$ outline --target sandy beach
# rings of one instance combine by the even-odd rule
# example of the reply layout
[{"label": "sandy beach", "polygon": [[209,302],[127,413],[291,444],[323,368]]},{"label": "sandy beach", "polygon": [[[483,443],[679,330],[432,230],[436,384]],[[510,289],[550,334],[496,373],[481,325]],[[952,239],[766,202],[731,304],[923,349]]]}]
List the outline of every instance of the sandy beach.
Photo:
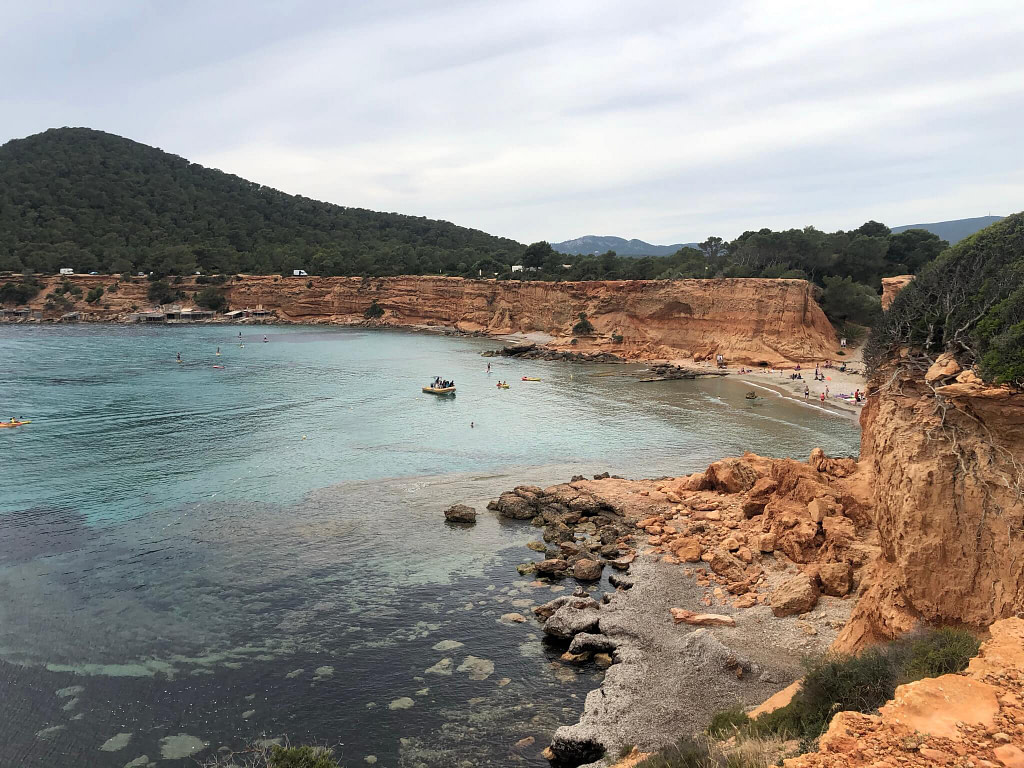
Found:
[{"label": "sandy beach", "polygon": [[[791,374],[798,372],[795,366],[786,369],[774,368],[751,368],[740,366],[726,366],[725,370],[734,378],[748,383],[760,390],[765,390],[803,403],[809,407],[835,414],[857,419],[864,404],[867,382],[863,360],[863,345],[855,348],[847,348],[845,356],[832,361],[833,368],[824,368],[826,361],[819,361],[819,371],[825,376],[824,380],[814,380],[814,364],[801,365],[799,371],[803,379],[790,379]],[[704,363],[695,365],[690,361],[681,360],[670,362],[692,368],[716,369],[714,363]],[[862,397],[859,403],[854,402],[854,394],[859,390]],[[847,371],[838,370],[844,361]],[[765,396],[767,392],[758,391],[758,396]],[[826,398],[822,402],[821,393],[826,393]],[[805,385],[809,391],[805,397]]]}]

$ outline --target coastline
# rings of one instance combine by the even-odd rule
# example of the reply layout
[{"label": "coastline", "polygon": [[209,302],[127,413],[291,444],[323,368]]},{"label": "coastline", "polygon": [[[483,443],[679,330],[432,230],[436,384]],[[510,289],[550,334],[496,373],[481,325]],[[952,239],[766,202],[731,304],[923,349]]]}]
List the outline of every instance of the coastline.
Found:
[{"label": "coastline", "polygon": [[[606,664],[604,682],[588,694],[580,721],[558,728],[545,755],[557,765],[603,768],[632,747],[650,753],[685,734],[702,732],[716,711],[757,706],[801,677],[804,658],[826,652],[851,614],[859,570],[876,550],[871,522],[859,506],[868,488],[852,460],[834,460],[815,450],[809,462],[767,459],[752,455],[715,462],[706,471],[683,477],[636,481],[602,475],[545,488],[519,486],[488,506],[502,516],[541,524],[547,545],[541,562],[519,566],[554,584],[578,582],[577,592],[534,609],[550,642],[567,644],[566,665]],[[826,544],[817,549],[818,526],[787,528],[794,514],[809,515],[804,495],[840,491],[849,509],[824,516]],[[580,557],[608,565],[615,591],[598,602],[588,597],[591,565],[572,565]],[[794,594],[794,583],[814,590],[811,599]],[[838,587],[832,577],[841,571]]]}]

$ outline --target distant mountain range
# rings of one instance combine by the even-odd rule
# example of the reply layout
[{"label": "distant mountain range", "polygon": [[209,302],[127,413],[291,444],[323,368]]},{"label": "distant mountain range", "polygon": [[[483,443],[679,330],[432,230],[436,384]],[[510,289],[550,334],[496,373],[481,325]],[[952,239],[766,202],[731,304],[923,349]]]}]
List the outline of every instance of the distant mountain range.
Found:
[{"label": "distant mountain range", "polygon": [[[629,239],[613,236],[597,236],[589,235],[573,239],[551,244],[553,249],[558,252],[571,255],[581,254],[586,255],[603,254],[610,250],[621,256],[634,257],[672,255],[684,246],[697,247],[697,242],[666,245],[654,245],[638,239]],[[924,229],[953,244],[1004,218],[1003,216],[987,216],[938,222],[898,226],[892,228],[892,232],[897,233],[912,229]]]},{"label": "distant mountain range", "polygon": [[952,245],[982,229],[1005,218],[1003,216],[989,216],[969,218],[939,222],[898,226],[892,228],[893,233],[897,233],[911,229],[924,229],[947,241]]},{"label": "distant mountain range", "polygon": [[595,236],[591,235],[551,244],[553,249],[561,253],[572,255],[582,254],[586,255],[603,254],[610,250],[621,256],[635,257],[648,256],[663,256],[673,254],[686,245],[696,247],[696,243],[665,245],[654,245],[638,239],[628,240],[620,237],[610,236]]}]

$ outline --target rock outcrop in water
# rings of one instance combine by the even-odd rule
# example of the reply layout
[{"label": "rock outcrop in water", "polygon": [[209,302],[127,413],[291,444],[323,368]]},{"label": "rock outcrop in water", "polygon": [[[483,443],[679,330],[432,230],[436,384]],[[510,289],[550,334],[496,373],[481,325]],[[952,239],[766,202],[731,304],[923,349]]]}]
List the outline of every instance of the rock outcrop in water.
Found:
[{"label": "rock outcrop in water", "polygon": [[[746,279],[563,282],[470,280],[461,278],[416,276],[381,278],[242,276],[219,286],[233,309],[262,306],[283,322],[365,324],[404,327],[434,326],[469,333],[503,334],[536,333],[550,339],[543,348],[632,359],[712,359],[720,353],[731,363],[779,365],[795,361],[808,362],[832,357],[838,344],[833,329],[814,298],[812,286],[804,280]],[[70,308],[83,313],[83,319],[125,319],[130,312],[150,306],[146,279],[120,282],[113,276],[75,276],[70,280],[86,294],[97,285],[106,288],[100,301],[90,304],[69,295]],[[31,306],[42,311],[47,296],[62,278],[45,278],[43,289]],[[201,288],[191,276],[170,286],[190,296]],[[585,313],[594,331],[584,336],[572,335],[580,313]],[[373,302],[384,311],[381,318],[366,320],[366,312]]]}]

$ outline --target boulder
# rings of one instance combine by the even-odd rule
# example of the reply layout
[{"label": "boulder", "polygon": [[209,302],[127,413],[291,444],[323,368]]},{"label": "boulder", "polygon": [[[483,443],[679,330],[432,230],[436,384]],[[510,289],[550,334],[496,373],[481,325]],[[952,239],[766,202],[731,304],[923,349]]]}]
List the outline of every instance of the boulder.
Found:
[{"label": "boulder", "polygon": [[714,551],[709,561],[709,566],[713,572],[731,581],[740,581],[744,579],[745,571],[744,563],[724,549],[720,548]]},{"label": "boulder", "polygon": [[631,552],[611,562],[610,563],[612,567],[617,570],[627,570],[632,562],[634,561],[636,556],[635,552]]},{"label": "boulder", "polygon": [[742,513],[747,520],[763,513],[766,507],[767,501],[763,499],[749,499],[742,505]]},{"label": "boulder", "polygon": [[777,538],[775,534],[768,533],[760,536],[758,540],[758,549],[763,553],[771,553],[775,551],[777,544]]},{"label": "boulder", "polygon": [[771,597],[771,603],[773,614],[777,617],[781,617],[804,613],[814,608],[817,603],[819,595],[818,589],[809,577],[805,574],[801,573],[785,581],[776,588]]},{"label": "boulder", "polygon": [[445,510],[444,514],[446,521],[455,523],[470,524],[475,523],[477,514],[475,509],[466,505],[460,504],[456,504]]},{"label": "boulder", "polygon": [[[600,615],[596,607],[577,608],[575,603],[571,602],[560,607],[544,624],[543,629],[545,633],[562,640],[570,640],[579,633],[597,633]],[[591,601],[597,606],[596,601]]]},{"label": "boulder", "polygon": [[568,648],[569,652],[578,654],[586,652],[603,653],[609,653],[615,650],[617,646],[616,642],[605,635],[589,633],[579,633],[573,639]]},{"label": "boulder", "polygon": [[609,583],[614,587],[625,590],[631,589],[634,585],[633,579],[628,576],[621,575],[612,573],[609,577]]},{"label": "boulder", "polygon": [[496,509],[501,516],[511,519],[523,520],[532,518],[536,513],[536,508],[535,504],[513,492],[503,492],[495,504]]},{"label": "boulder", "polygon": [[684,562],[698,562],[703,554],[701,544],[699,539],[695,537],[685,537],[675,541],[672,546],[672,550],[678,559]]},{"label": "boulder", "polygon": [[721,492],[732,494],[743,492],[751,489],[760,477],[759,473],[747,462],[742,459],[734,458],[728,458],[712,463],[705,472],[707,484],[712,488]]},{"label": "boulder", "polygon": [[603,569],[603,564],[593,560],[584,558],[577,561],[573,566],[572,574],[575,579],[582,581],[596,581],[600,579]]},{"label": "boulder", "polygon": [[849,593],[852,585],[851,574],[851,566],[844,562],[822,563],[818,568],[818,576],[822,586],[822,591],[827,595],[842,597]]},{"label": "boulder", "polygon": [[536,572],[539,574],[556,577],[564,576],[568,568],[568,563],[563,559],[547,559],[536,564]]}]

